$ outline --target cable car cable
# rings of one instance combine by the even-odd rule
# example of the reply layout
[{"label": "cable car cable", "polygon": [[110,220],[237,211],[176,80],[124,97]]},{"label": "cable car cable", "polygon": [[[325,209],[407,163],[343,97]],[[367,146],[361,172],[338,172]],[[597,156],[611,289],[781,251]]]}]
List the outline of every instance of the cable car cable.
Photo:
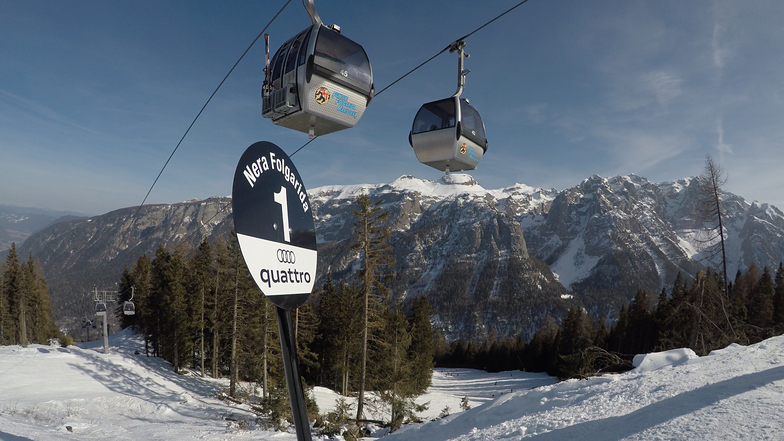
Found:
[{"label": "cable car cable", "polygon": [[287,0],[280,10],[275,15],[251,43],[231,68],[207,100],[187,129],[164,164],[144,198],[142,202],[134,215],[134,219],[145,203],[151,192],[168,164],[195,123],[221,87],[233,71],[253,46],[266,31],[274,21],[293,0]]},{"label": "cable car cable", "polygon": [[[282,12],[292,0],[288,0],[277,14],[270,21],[242,55],[213,93],[187,130],[164,165],[134,216],[138,214],[163,171],[171,159],[184,138],[204,109],[229,75],[245,55],[271,24]],[[401,76],[375,94],[376,97],[409,75],[450,49],[454,42],[449,45],[440,51]],[[528,0],[523,0],[464,36],[454,41],[463,40],[473,35],[505,15],[522,5],[528,2]],[[308,141],[288,156],[292,157],[319,137],[317,136]],[[206,223],[208,223],[219,214],[225,211],[230,204],[229,202],[216,212]]]},{"label": "cable car cable", "polygon": [[[375,93],[375,97],[376,97],[406,77],[450,49],[455,42],[468,38],[510,12],[529,1],[530,0],[523,0],[518,3],[464,36],[456,40],[443,49],[403,75],[379,91]],[[308,141],[289,156],[293,156],[313,141],[319,137],[317,136]]]}]

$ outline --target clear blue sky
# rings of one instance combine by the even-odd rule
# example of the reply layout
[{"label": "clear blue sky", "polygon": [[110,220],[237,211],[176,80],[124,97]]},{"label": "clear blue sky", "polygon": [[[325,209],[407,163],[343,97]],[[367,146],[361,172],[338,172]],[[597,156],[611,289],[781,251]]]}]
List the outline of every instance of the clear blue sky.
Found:
[{"label": "clear blue sky", "polygon": [[[531,0],[467,40],[469,74],[464,94],[484,117],[490,148],[473,175],[484,188],[494,189],[521,183],[536,187],[565,189],[594,174],[609,176],[634,173],[658,182],[700,174],[708,153],[721,163],[729,177],[725,188],[746,198],[784,207],[784,1],[623,1]],[[232,1],[2,1],[0,8],[0,203],[77,211],[93,215],[140,204],[155,177],[200,108],[244,50],[282,6],[284,0]],[[293,157],[307,188],[333,184],[386,183],[406,174],[437,180],[442,174],[419,163],[406,139],[411,123],[421,103],[450,96],[456,88],[456,55],[446,53],[377,97],[355,128],[321,137]],[[259,116],[264,46],[261,39],[236,69],[196,123],[153,190],[147,203],[169,203],[230,194],[234,170],[241,154],[253,141],[271,141],[290,153],[307,142],[307,135],[278,127]],[[316,0],[316,7],[325,23],[339,23],[344,34],[363,45],[370,58],[377,90],[519,1],[380,1]],[[268,30],[274,48],[311,23],[299,0],[294,0]]]}]

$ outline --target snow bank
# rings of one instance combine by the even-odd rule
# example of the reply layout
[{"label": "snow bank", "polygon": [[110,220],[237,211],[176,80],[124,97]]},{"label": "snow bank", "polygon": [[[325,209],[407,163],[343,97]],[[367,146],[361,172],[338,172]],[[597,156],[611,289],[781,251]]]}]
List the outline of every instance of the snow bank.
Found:
[{"label": "snow bank", "polygon": [[663,352],[636,355],[633,360],[633,365],[636,369],[636,372],[646,372],[660,369],[667,366],[676,366],[685,363],[690,360],[698,357],[692,349],[685,348],[675,349]]}]

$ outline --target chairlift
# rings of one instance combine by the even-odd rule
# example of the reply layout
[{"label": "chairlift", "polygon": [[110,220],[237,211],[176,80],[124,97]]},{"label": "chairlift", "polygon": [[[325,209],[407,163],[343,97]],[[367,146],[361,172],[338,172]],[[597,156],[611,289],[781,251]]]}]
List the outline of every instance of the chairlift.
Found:
[{"label": "chairlift", "polygon": [[305,7],[311,19],[312,25],[285,42],[270,60],[269,53],[269,36],[265,34],[266,56],[265,78],[262,88],[262,116],[271,119],[274,124],[306,133],[312,138],[352,127],[358,122],[375,93],[370,63],[362,46],[342,35],[338,25],[325,26],[316,11],[313,0],[303,0]]},{"label": "chairlift", "polygon": [[469,57],[463,50],[465,43],[461,40],[451,44],[450,52],[458,52],[458,87],[454,96],[424,104],[417,113],[409,137],[409,142],[414,150],[418,160],[422,163],[447,173],[452,171],[475,170],[488,147],[484,125],[480,115],[466,99],[461,97],[468,71],[463,69],[463,59]]}]

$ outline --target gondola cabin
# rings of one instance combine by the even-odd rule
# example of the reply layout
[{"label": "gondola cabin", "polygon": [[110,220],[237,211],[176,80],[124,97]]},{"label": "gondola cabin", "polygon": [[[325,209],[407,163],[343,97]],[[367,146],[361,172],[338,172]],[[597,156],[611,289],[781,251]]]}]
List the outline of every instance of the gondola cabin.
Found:
[{"label": "gondola cabin", "polygon": [[409,142],[414,150],[418,160],[422,163],[442,171],[451,172],[476,169],[477,165],[488,148],[484,125],[478,112],[464,99],[456,95],[448,98],[424,104],[417,113],[409,137]]},{"label": "gondola cabin", "polygon": [[135,307],[134,303],[130,301],[127,301],[123,303],[123,314],[126,315],[135,315]]},{"label": "gondola cabin", "polygon": [[106,314],[107,308],[105,303],[99,302],[100,303],[96,303],[95,309],[97,317],[98,316],[105,316]]},{"label": "gondola cabin", "polygon": [[363,47],[342,35],[337,25],[325,26],[319,21],[284,43],[267,63],[265,80],[262,89],[263,117],[271,119],[274,124],[307,133],[312,137],[319,136],[352,127],[359,121],[374,94],[373,78],[370,63]]}]

